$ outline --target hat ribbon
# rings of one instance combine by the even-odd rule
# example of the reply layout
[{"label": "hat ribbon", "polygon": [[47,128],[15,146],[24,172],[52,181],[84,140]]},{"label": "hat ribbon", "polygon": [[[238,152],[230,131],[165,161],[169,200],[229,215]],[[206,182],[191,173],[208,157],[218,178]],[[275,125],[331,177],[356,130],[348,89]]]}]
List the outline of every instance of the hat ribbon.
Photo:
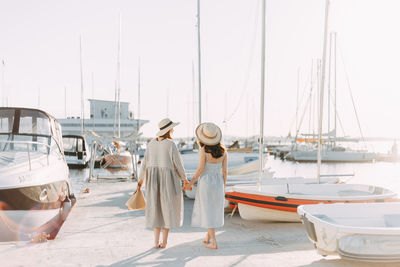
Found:
[{"label": "hat ribbon", "polygon": [[159,129],[161,130],[165,129],[174,123],[171,121],[169,123]]}]

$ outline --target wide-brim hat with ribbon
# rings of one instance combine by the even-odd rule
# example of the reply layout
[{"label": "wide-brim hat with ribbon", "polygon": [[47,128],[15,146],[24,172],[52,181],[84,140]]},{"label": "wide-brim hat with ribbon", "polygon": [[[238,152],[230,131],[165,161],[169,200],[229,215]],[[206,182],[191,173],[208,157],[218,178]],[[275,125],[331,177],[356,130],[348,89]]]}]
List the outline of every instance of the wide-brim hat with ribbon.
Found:
[{"label": "wide-brim hat with ribbon", "polygon": [[166,119],[161,120],[158,125],[159,128],[159,132],[155,135],[159,136],[162,136],[168,132],[171,129],[179,124],[179,122],[173,122],[168,118],[164,118]]},{"label": "wide-brim hat with ribbon", "polygon": [[215,145],[219,143],[220,143],[222,137],[222,133],[220,128],[216,125],[213,123],[206,122],[201,124],[197,127],[195,132],[198,140],[202,143],[206,145]]}]

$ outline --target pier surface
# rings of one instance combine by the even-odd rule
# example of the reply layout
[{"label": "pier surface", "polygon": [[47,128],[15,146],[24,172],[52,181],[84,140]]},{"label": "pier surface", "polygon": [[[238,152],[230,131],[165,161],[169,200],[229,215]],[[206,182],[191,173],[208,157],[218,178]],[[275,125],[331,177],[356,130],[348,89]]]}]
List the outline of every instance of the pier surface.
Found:
[{"label": "pier surface", "polygon": [[366,263],[343,260],[335,256],[323,257],[317,254],[312,245],[308,240],[302,224],[298,223],[266,223],[245,221],[237,214],[232,217],[225,213],[225,226],[217,231],[219,250],[212,250],[206,249],[202,241],[205,236],[205,230],[200,228],[192,228],[190,224],[193,204],[193,200],[185,199],[185,211],[184,224],[182,228],[174,229],[170,232],[167,248],[163,249],[153,249],[153,233],[151,229],[144,229],[145,222],[144,211],[128,211],[124,204],[136,187],[136,183],[130,182],[96,182],[88,185],[91,193],[79,195],[75,206],[64,224],[55,240],[42,243],[32,244],[28,242],[0,242],[0,266],[208,266],[330,266],[399,266],[399,264]]}]

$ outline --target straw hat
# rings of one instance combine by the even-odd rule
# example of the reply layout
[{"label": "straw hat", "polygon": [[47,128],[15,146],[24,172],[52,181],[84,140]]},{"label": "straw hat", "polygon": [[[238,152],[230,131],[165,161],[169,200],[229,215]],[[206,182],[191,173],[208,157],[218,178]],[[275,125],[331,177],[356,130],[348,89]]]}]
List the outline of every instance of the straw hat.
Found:
[{"label": "straw hat", "polygon": [[174,123],[168,118],[164,118],[166,119],[161,120],[158,125],[159,129],[159,132],[155,135],[159,136],[162,136],[168,132],[171,129],[179,124],[179,122]]},{"label": "straw hat", "polygon": [[197,127],[195,132],[198,140],[202,143],[206,145],[215,145],[219,143],[220,143],[222,135],[221,131],[219,127],[213,123],[202,123]]}]

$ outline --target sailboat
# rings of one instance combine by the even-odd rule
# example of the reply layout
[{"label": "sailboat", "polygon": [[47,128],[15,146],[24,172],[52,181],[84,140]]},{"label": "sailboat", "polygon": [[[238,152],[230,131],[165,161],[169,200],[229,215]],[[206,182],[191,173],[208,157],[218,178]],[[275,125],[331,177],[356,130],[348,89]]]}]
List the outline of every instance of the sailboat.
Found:
[{"label": "sailboat", "polygon": [[[241,164],[237,166],[228,167],[227,186],[226,191],[228,196],[232,190],[232,187],[236,185],[252,185],[256,184],[261,176],[262,184],[268,184],[272,185],[279,184],[315,183],[316,179],[309,179],[301,177],[295,177],[273,178],[273,173],[268,169],[264,169],[266,163],[267,157],[264,156],[263,149],[259,149],[259,156],[255,160]],[[198,102],[199,100],[198,113],[199,117],[198,120],[201,124],[201,56],[200,29],[200,0],[197,3],[197,32],[198,36],[197,40],[198,62]],[[335,183],[339,182],[339,179],[335,177],[330,177],[328,178],[323,178],[321,183]],[[196,193],[196,183],[190,191],[185,191],[186,196],[193,199]],[[264,102],[264,97],[261,97],[263,108]],[[188,180],[192,179],[189,175]],[[263,116],[261,121],[263,124]],[[263,136],[262,132],[259,136]],[[263,57],[265,57],[264,52],[263,53]]]},{"label": "sailboat", "polygon": [[[337,119],[336,102],[336,39],[337,33],[333,31],[330,35],[329,60],[328,94],[328,133],[324,134],[325,139],[323,140],[323,144],[321,152],[321,162],[372,162],[378,159],[379,157],[378,153],[370,152],[366,149],[360,150],[356,150],[337,145],[337,136],[336,123]],[[292,150],[286,154],[285,159],[287,160],[299,162],[316,162],[318,157],[318,152],[316,147],[314,146],[310,149],[298,149],[297,143]],[[334,129],[330,130],[330,117],[331,76],[333,76],[334,102]],[[317,136],[310,134],[307,135],[311,138],[315,138]],[[332,60],[333,62],[333,75],[331,74],[331,70]],[[331,55],[333,46],[334,54],[333,61]],[[360,124],[357,116],[358,126]],[[362,136],[361,127],[360,129],[361,134]]]},{"label": "sailboat", "polygon": [[[96,138],[96,150],[102,146],[104,155],[100,162],[100,167],[107,170],[112,173],[117,174],[118,177],[106,175],[102,174],[102,177],[97,176],[97,178],[130,178],[134,177],[133,169],[135,169],[133,161],[133,157],[127,145],[124,141],[134,142],[137,136],[132,134],[131,136],[125,137],[121,137],[121,107],[120,94],[121,90],[120,81],[120,75],[121,39],[121,14],[119,17],[119,32],[117,56],[117,67],[115,89],[115,99],[113,107],[114,113],[114,133],[113,138],[101,137],[92,131],[91,134]],[[90,177],[93,177],[93,166],[91,166],[91,170]],[[137,128],[139,129],[140,120],[138,122]],[[123,174],[124,177],[119,177]],[[123,171],[125,172],[118,172]]]},{"label": "sailboat", "polygon": [[[294,184],[262,185],[260,176],[258,186],[234,186],[232,192],[226,192],[224,198],[238,206],[240,216],[245,219],[254,220],[272,221],[295,222],[300,222],[300,218],[297,213],[297,206],[317,203],[354,202],[379,202],[388,201],[394,198],[396,194],[389,190],[383,188],[368,185],[346,184],[320,184],[321,176],[320,172],[321,158],[321,148],[322,124],[325,72],[325,61],[329,6],[329,0],[326,0],[325,15],[325,26],[323,48],[322,73],[321,77],[319,114],[318,129],[318,143],[317,184]],[[262,10],[263,13],[262,52],[261,92],[260,137],[261,146],[263,141],[264,88],[265,36],[265,0],[264,0]],[[260,166],[260,174],[262,173],[262,166]]]}]

